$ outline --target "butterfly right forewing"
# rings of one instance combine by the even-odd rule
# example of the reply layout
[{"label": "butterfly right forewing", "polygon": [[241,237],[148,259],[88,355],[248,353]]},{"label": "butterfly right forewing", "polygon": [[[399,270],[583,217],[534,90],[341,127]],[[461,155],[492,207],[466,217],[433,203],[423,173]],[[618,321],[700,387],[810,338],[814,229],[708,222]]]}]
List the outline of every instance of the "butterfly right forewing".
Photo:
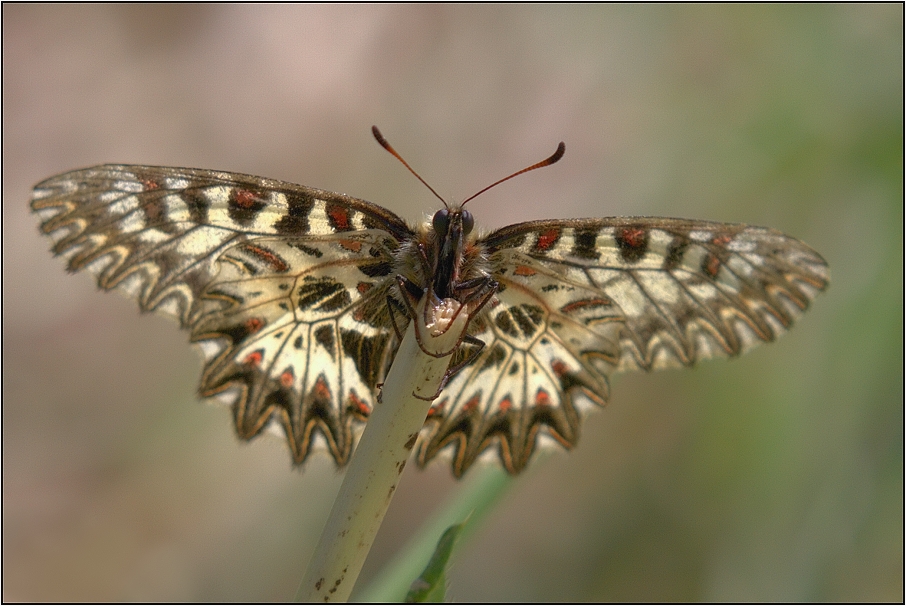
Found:
[{"label": "butterfly right forewing", "polygon": [[[578,286],[597,292],[601,298],[612,301],[624,319],[619,370],[652,369],[686,365],[715,356],[736,356],[760,342],[771,341],[787,330],[814,297],[828,285],[827,263],[807,245],[775,230],[753,226],[667,218],[629,217],[625,218],[533,222],[503,228],[484,239],[493,259],[502,256],[508,259],[502,266],[520,265],[543,267],[562,277],[562,287],[568,289]],[[531,289],[533,278],[509,272],[511,279]],[[588,306],[572,304],[570,309],[581,316],[590,311]],[[596,323],[594,313],[581,321],[588,325]]]},{"label": "butterfly right forewing", "polygon": [[207,310],[200,297],[217,273],[219,255],[233,246],[263,236],[302,238],[365,230],[380,230],[397,242],[412,237],[412,231],[402,219],[382,207],[341,194],[250,175],[198,169],[145,166],[105,165],[64,173],[36,185],[31,208],[42,216],[42,231],[54,238],[54,253],[68,258],[68,270],[91,269],[103,289],[119,288],[137,299],[142,309],[148,311],[161,309],[178,317],[184,326],[189,326]]}]

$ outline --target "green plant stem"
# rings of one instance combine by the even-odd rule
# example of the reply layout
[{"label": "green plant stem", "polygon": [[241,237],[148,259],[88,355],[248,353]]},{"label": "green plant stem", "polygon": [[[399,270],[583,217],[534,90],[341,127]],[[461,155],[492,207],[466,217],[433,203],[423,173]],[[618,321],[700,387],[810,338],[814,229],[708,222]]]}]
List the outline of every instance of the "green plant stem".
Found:
[{"label": "green plant stem", "polygon": [[[426,317],[424,311],[428,297],[424,297],[405,335],[383,386],[382,402],[375,405],[352,459],[332,510],[296,596],[298,602],[340,602],[348,599],[395,491],[401,474],[430,407],[430,402],[415,395],[430,399],[437,392],[449,363],[449,357],[436,358],[423,352],[422,347],[436,353],[452,351],[458,343],[468,324],[468,313],[461,313],[452,320],[435,317],[440,306],[431,307]],[[420,344],[415,340],[416,323],[419,327]]]},{"label": "green plant stem", "polygon": [[[353,599],[358,602],[369,603],[398,602],[402,601],[413,580],[417,577],[434,550],[438,539],[448,527],[468,520],[457,543],[464,546],[471,536],[480,529],[485,519],[516,483],[511,475],[496,464],[472,468],[457,489],[455,496],[428,520],[391,561],[386,564],[368,586],[355,591]],[[541,450],[535,455],[530,468],[523,473],[528,475],[543,467],[544,463],[550,459],[551,450]]]},{"label": "green plant stem", "polygon": [[437,513],[419,530],[394,559],[385,565],[373,582],[363,590],[357,590],[354,597],[358,601],[369,603],[398,602],[403,600],[410,585],[430,558],[438,539],[446,528],[469,519],[464,535],[468,536],[481,525],[484,517],[513,484],[512,477],[497,465],[470,470],[462,486],[458,487],[456,496]]}]

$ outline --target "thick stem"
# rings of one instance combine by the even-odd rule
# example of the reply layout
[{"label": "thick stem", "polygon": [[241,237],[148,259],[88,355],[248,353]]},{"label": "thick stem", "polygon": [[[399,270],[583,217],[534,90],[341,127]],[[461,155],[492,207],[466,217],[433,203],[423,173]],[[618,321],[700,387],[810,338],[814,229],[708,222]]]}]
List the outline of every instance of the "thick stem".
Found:
[{"label": "thick stem", "polygon": [[[431,323],[438,322],[429,328],[422,321],[428,297],[424,297],[414,320],[407,330],[383,387],[382,403],[376,404],[353,456],[330,515],[295,599],[301,602],[344,602],[348,599],[395,491],[401,474],[427,414],[431,403],[414,395],[430,398],[437,392],[449,364],[449,357],[438,358],[425,354],[421,347],[437,353],[452,351],[463,335],[468,323],[468,313],[461,313],[451,318],[435,312],[438,306],[428,310]],[[415,326],[418,322],[421,344],[417,341]]]}]

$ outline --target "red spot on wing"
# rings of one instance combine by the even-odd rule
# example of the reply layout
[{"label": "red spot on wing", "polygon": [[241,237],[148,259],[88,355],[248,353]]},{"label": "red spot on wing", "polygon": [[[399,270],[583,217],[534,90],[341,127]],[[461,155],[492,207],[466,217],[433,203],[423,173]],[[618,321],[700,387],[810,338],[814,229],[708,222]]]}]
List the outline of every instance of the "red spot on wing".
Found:
[{"label": "red spot on wing", "polygon": [[556,243],[560,236],[560,228],[552,228],[540,234],[534,247],[535,250],[541,252],[545,252],[549,249]]},{"label": "red spot on wing", "polygon": [[354,240],[339,240],[339,245],[348,250],[356,253],[360,252],[362,246],[362,242]]},{"label": "red spot on wing", "polygon": [[151,191],[155,190],[160,189],[160,185],[157,181],[149,179],[139,179],[140,183],[141,183],[145,190]]},{"label": "red spot on wing", "polygon": [[367,418],[371,412],[371,407],[357,396],[354,391],[350,391],[348,399],[348,408],[360,417]]},{"label": "red spot on wing", "polygon": [[233,201],[239,208],[250,208],[255,206],[258,201],[258,197],[254,192],[243,189],[236,189],[233,194]]},{"label": "red spot on wing", "polygon": [[430,418],[435,416],[439,416],[443,415],[445,406],[447,402],[446,398],[439,403],[432,405],[429,410],[427,417]]},{"label": "red spot on wing", "polygon": [[498,407],[503,413],[511,409],[513,405],[511,400],[507,397],[499,402]]},{"label": "red spot on wing", "polygon": [[373,284],[365,282],[359,282],[356,287],[357,291],[361,294],[364,294],[370,290],[373,286]]},{"label": "red spot on wing", "polygon": [[294,382],[294,374],[291,368],[284,371],[280,376],[280,382],[283,387],[288,389],[292,387]]},{"label": "red spot on wing", "polygon": [[464,411],[470,413],[476,410],[479,404],[480,400],[479,396],[475,395],[463,406]]},{"label": "red spot on wing", "polygon": [[518,265],[514,271],[514,274],[520,276],[531,276],[536,274],[537,272],[533,269],[527,266],[523,265]]},{"label": "red spot on wing", "polygon": [[249,244],[244,245],[245,250],[257,257],[269,265],[274,271],[281,272],[288,271],[289,267],[280,257],[269,251],[263,248]]},{"label": "red spot on wing", "polygon": [[548,393],[543,389],[539,389],[535,397],[535,406],[551,406],[552,402],[550,397]]},{"label": "red spot on wing", "polygon": [[312,391],[316,399],[324,401],[329,401],[332,399],[330,389],[322,375],[318,377]]},{"label": "red spot on wing", "polygon": [[333,226],[336,230],[343,231],[348,230],[350,226],[349,221],[349,215],[347,210],[341,206],[333,205],[327,209],[327,211]]},{"label": "red spot on wing", "polygon": [[243,360],[243,364],[247,366],[252,366],[256,367],[259,366],[263,358],[263,354],[261,350],[257,350],[247,355],[245,359]]},{"label": "red spot on wing", "polygon": [[646,235],[647,233],[645,229],[633,227],[622,228],[618,237],[626,247],[635,248],[642,246],[646,246]]},{"label": "red spot on wing", "polygon": [[596,298],[594,299],[588,299],[576,301],[563,306],[561,309],[562,312],[567,313],[586,307],[595,307],[610,306],[612,301],[602,298]]},{"label": "red spot on wing", "polygon": [[558,378],[562,378],[564,376],[568,373],[568,367],[563,361],[559,360],[554,360],[551,364],[552,369]]},{"label": "red spot on wing", "polygon": [[721,247],[724,247],[732,241],[733,237],[729,235],[719,235],[721,236],[716,236],[710,241],[714,244]]},{"label": "red spot on wing", "polygon": [[264,326],[264,322],[259,318],[250,318],[245,321],[245,328],[248,334],[252,334],[257,332]]},{"label": "red spot on wing", "polygon": [[709,254],[706,258],[702,266],[703,271],[711,277],[716,278],[718,274],[720,269],[721,263],[720,259],[715,255]]}]

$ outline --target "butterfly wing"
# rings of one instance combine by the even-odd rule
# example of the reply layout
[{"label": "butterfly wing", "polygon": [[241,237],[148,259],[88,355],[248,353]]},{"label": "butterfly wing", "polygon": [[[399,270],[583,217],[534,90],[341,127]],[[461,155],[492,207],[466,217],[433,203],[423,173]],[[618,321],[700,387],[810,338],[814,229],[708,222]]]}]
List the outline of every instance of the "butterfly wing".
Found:
[{"label": "butterfly wing", "polygon": [[[374,389],[388,370],[397,346],[388,310],[400,245],[417,237],[398,216],[374,204],[339,194],[251,176],[203,170],[109,165],[71,172],[36,185],[32,208],[43,217],[42,230],[55,239],[54,252],[67,258],[70,270],[90,269],[104,289],[118,288],[137,299],[142,309],[171,313],[190,331],[207,359],[199,391],[205,397],[222,396],[232,403],[238,435],[249,439],[274,422],[283,427],[296,462],[304,462],[319,436],[340,465],[348,459],[356,432],[370,413]],[[785,331],[829,280],[825,261],[801,242],[766,228],[658,218],[626,218],[530,222],[503,228],[476,242],[499,287],[496,296],[473,320],[468,333],[485,344],[482,350],[464,343],[453,361],[465,367],[449,381],[430,411],[418,454],[422,464],[449,447],[457,476],[495,444],[506,469],[515,474],[525,466],[540,439],[549,438],[567,447],[575,444],[585,407],[607,401],[609,375],[617,371],[688,365],[707,357],[736,355]]]},{"label": "butterfly wing", "polygon": [[380,206],[340,194],[254,176],[197,169],[139,166],[106,165],[64,173],[35,185],[31,208],[42,217],[41,231],[54,239],[53,253],[67,258],[69,271],[91,270],[103,289],[119,288],[137,299],[143,311],[165,311],[178,317],[183,326],[190,326],[206,310],[201,295],[218,271],[217,261],[224,250],[259,237],[309,238],[365,230],[382,230],[398,241],[411,237],[412,232],[402,219]]},{"label": "butterfly wing", "polygon": [[675,219],[644,217],[530,222],[498,229],[480,241],[490,262],[493,278],[501,284],[496,301],[485,309],[471,333],[486,344],[475,360],[450,381],[429,415],[429,431],[419,453],[423,463],[446,447],[452,447],[455,473],[460,474],[483,452],[495,444],[507,469],[515,474],[527,463],[541,435],[570,448],[576,441],[584,405],[607,401],[609,375],[619,371],[687,366],[707,357],[738,355],[760,342],[771,341],[788,329],[829,281],[826,262],[806,245],[775,230],[757,227]]},{"label": "butterfly wing", "polygon": [[283,426],[297,464],[306,459],[314,436],[321,436],[338,463],[345,463],[353,446],[352,434],[371,410],[374,388],[389,365],[396,345],[386,307],[394,251],[413,233],[401,218],[377,205],[343,195],[253,176],[195,169],[107,165],[62,174],[36,185],[31,208],[42,216],[42,231],[54,238],[54,252],[68,259],[69,271],[91,270],[104,290],[117,288],[137,299],[143,311],[161,311],[176,316],[201,347],[206,361],[199,392],[206,397],[221,395],[232,403],[238,435],[250,439],[273,420]]}]

